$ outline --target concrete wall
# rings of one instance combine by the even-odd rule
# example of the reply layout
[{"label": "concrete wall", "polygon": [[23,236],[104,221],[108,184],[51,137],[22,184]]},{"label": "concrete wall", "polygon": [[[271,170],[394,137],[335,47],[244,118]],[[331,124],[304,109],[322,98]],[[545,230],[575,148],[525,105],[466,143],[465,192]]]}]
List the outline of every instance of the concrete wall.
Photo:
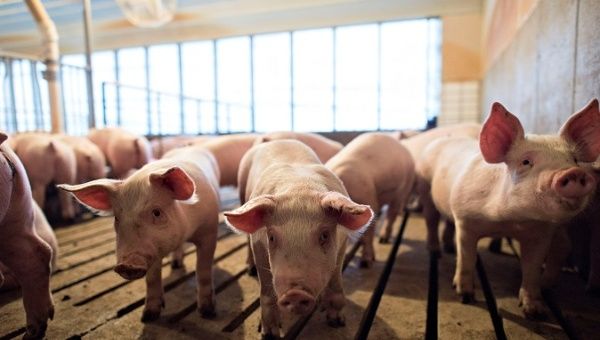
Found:
[{"label": "concrete wall", "polygon": [[[520,118],[527,132],[544,133],[556,132],[569,115],[578,110],[593,98],[600,97],[600,1],[592,0],[539,0],[531,9],[530,14],[496,58],[488,57],[489,64],[483,83],[482,107],[486,116],[488,109],[494,101],[499,101]],[[509,17],[495,16],[499,23],[516,21]],[[491,46],[493,42],[486,41],[483,46]],[[486,39],[494,39],[494,35],[489,35]]]}]

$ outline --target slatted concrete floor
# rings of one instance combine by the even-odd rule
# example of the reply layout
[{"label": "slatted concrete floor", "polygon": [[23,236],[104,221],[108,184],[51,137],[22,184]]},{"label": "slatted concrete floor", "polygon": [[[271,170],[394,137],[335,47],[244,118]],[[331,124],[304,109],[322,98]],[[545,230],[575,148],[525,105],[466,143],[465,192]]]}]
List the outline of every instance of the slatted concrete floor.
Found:
[{"label": "slatted concrete floor", "polygon": [[[505,255],[492,254],[485,250],[485,242],[481,243],[480,259],[491,287],[492,298],[486,302],[481,288],[487,281],[477,286],[477,303],[470,305],[461,304],[451,287],[455,258],[445,254],[439,261],[431,260],[424,247],[425,227],[421,217],[413,213],[408,219],[401,242],[387,245],[377,245],[377,263],[370,269],[359,269],[357,245],[348,245],[348,265],[344,272],[344,284],[347,296],[346,327],[337,329],[326,327],[323,314],[317,311],[309,319],[286,321],[287,338],[309,339],[313,338],[330,339],[372,338],[377,339],[420,339],[426,337],[448,339],[492,339],[505,337],[515,339],[565,339],[569,338],[600,339],[600,299],[586,296],[583,290],[583,281],[573,274],[564,273],[560,285],[548,298],[554,308],[545,321],[531,321],[524,319],[519,309],[517,298],[520,276],[518,260],[507,246]],[[215,256],[215,284],[217,296],[217,317],[213,320],[203,320],[195,311],[194,252],[190,245],[185,256],[185,269],[171,270],[168,259],[164,260],[163,278],[166,306],[159,321],[144,324],[140,322],[145,292],[145,280],[126,281],[112,271],[115,261],[115,240],[111,218],[99,218],[56,231],[61,251],[58,271],[52,276],[51,284],[56,310],[55,319],[49,323],[47,334],[48,339],[82,338],[97,339],[193,339],[258,339],[259,309],[257,280],[245,274],[246,238],[230,232],[222,225]],[[24,331],[24,314],[18,291],[0,294],[0,339],[20,337]],[[396,227],[396,236],[400,230],[400,218]],[[495,301],[497,308],[488,308]],[[399,246],[397,254],[392,251]],[[493,316],[497,316],[494,327]]]}]

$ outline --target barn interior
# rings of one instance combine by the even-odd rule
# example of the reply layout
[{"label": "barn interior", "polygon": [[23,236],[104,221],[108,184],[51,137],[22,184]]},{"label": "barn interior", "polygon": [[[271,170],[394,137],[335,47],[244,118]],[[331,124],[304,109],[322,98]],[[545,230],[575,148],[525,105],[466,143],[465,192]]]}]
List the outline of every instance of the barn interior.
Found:
[{"label": "barn interior", "polygon": [[[278,131],[314,133],[345,145],[366,132],[379,132],[399,139],[432,129],[466,123],[484,123],[496,101],[517,117],[527,134],[558,134],[568,118],[600,96],[600,3],[594,0],[191,0],[0,0],[0,131],[17,143],[26,132],[61,134],[85,138],[95,129],[118,127],[148,140],[155,160],[172,149],[186,145],[194,138],[204,141],[239,135],[256,137]],[[595,289],[589,283],[594,273],[594,257],[600,263],[600,226],[575,220],[569,226],[572,248],[556,282],[542,290],[545,315],[533,319],[523,314],[519,297],[523,256],[520,243],[510,238],[484,238],[478,243],[474,302],[461,301],[453,286],[457,255],[451,252],[435,252],[427,247],[427,229],[422,207],[412,200],[396,218],[389,243],[374,242],[375,260],[367,269],[360,265],[364,245],[357,236],[347,243],[342,277],[346,300],[344,327],[329,327],[326,315],[317,308],[306,315],[282,319],[281,339],[374,339],[597,339],[600,329],[600,271]],[[113,216],[97,216],[76,202],[75,215],[64,218],[56,179],[44,188],[42,209],[56,236],[59,254],[49,282],[55,313],[42,335],[49,339],[111,338],[172,339],[261,339],[261,292],[257,278],[248,274],[247,237],[226,226],[224,213],[241,206],[235,167],[233,181],[220,187],[219,226],[213,264],[216,316],[208,320],[197,313],[196,246],[185,243],[181,267],[169,256],[161,260],[164,305],[157,320],[142,322],[146,293],[145,279],[128,280],[115,273],[117,239]],[[21,290],[0,286],[0,340],[30,336]],[[385,207],[372,224],[378,236],[386,220]],[[48,172],[45,164],[26,172]],[[114,173],[115,164],[108,164],[106,178]]]}]

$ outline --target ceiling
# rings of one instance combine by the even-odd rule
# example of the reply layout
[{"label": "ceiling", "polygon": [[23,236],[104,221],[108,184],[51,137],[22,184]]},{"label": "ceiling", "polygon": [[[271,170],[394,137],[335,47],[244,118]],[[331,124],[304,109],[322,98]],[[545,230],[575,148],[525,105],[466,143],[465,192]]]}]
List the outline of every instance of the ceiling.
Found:
[{"label": "ceiling", "polygon": [[[97,50],[180,41],[210,39],[240,35],[369,22],[433,16],[455,15],[475,12],[480,13],[482,9],[482,0],[178,0],[178,10],[173,21],[159,28],[138,28],[128,23],[114,0],[92,0],[92,13],[93,47]],[[0,0],[0,50],[33,54],[39,54],[41,39],[36,26],[24,2],[20,0]],[[83,9],[81,0],[45,0],[43,4],[56,25],[60,36],[60,47],[62,53],[82,52],[83,48]]]}]

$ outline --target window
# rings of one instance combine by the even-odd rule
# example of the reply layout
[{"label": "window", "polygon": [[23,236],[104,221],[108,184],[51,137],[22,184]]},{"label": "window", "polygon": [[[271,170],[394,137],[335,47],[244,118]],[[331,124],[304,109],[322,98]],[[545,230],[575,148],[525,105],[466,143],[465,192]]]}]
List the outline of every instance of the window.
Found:
[{"label": "window", "polygon": [[117,111],[117,121],[108,121],[108,125],[120,125],[134,133],[145,134],[151,133],[152,129],[148,104],[149,99],[145,89],[147,87],[146,70],[146,57],[144,48],[130,48],[117,51],[118,61],[119,82],[124,85],[118,88],[120,101],[119,108]]},{"label": "window", "polygon": [[[216,128],[215,112],[216,108],[215,95],[215,80],[214,57],[213,51],[215,46],[212,41],[186,43],[181,46],[182,60],[183,94],[191,98],[184,100],[184,108],[186,115],[185,133],[191,134],[198,133],[213,133]],[[192,98],[198,98],[198,101]]]},{"label": "window", "polygon": [[151,133],[160,135],[167,134],[177,134],[181,132],[182,125],[180,103],[180,96],[178,46],[174,44],[162,45],[152,46],[148,48],[148,60],[150,99],[151,117],[152,115]]},{"label": "window", "polygon": [[292,129],[291,112],[291,78],[290,55],[290,33],[279,33],[256,36],[253,40],[254,84],[255,130],[263,132]]}]

